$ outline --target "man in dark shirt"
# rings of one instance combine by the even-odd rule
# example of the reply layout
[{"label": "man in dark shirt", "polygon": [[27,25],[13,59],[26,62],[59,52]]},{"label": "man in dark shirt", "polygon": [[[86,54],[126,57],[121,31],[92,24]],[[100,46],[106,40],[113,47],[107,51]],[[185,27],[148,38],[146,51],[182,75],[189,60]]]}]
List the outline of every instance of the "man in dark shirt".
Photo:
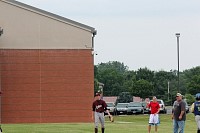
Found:
[{"label": "man in dark shirt", "polygon": [[[184,101],[182,99],[182,95],[179,93],[177,93],[176,97],[176,101],[174,102],[172,111],[173,127],[173,131],[174,131],[173,133],[184,133],[185,122],[186,118],[186,113],[185,106],[186,106]],[[178,131],[179,129],[179,132]]]},{"label": "man in dark shirt", "polygon": [[111,117],[111,116],[108,110],[107,109],[107,105],[104,100],[101,99],[100,94],[101,93],[96,93],[95,96],[95,101],[93,103],[92,107],[94,112],[95,124],[95,133],[98,133],[98,124],[100,120],[102,133],[104,133],[105,128],[105,124],[104,111],[106,111],[110,117]]}]

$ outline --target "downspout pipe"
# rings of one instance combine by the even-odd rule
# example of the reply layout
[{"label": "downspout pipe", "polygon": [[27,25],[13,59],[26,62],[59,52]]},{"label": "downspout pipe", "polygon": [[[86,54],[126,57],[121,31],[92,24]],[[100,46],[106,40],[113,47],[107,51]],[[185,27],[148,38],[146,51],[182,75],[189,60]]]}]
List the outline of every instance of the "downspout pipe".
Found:
[{"label": "downspout pipe", "polygon": [[92,39],[92,50],[94,50],[94,38],[96,34],[97,36],[97,31],[95,30],[91,33],[93,34]]},{"label": "downspout pipe", "polygon": [[3,33],[3,30],[0,26],[0,37]]}]

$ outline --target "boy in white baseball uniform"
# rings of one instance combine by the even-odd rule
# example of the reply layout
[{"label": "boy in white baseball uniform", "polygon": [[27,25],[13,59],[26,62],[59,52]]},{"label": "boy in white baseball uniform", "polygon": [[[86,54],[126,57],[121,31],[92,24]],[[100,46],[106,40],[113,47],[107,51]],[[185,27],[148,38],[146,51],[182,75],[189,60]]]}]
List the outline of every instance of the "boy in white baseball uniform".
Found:
[{"label": "boy in white baseball uniform", "polygon": [[98,124],[100,120],[101,125],[101,129],[102,133],[104,133],[105,129],[105,124],[104,111],[106,111],[110,117],[111,117],[111,116],[108,109],[107,110],[107,105],[104,100],[101,99],[100,93],[96,93],[95,96],[95,101],[93,103],[92,107],[94,112],[95,128],[95,133],[98,133]]}]

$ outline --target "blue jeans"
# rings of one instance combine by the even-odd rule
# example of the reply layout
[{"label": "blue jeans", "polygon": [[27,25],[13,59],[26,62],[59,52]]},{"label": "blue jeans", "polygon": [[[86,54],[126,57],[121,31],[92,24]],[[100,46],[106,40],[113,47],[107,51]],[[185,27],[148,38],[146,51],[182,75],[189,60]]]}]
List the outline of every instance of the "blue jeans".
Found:
[{"label": "blue jeans", "polygon": [[[179,121],[173,120],[173,133],[180,133],[184,133],[185,121]],[[179,132],[178,131],[179,129]]]}]

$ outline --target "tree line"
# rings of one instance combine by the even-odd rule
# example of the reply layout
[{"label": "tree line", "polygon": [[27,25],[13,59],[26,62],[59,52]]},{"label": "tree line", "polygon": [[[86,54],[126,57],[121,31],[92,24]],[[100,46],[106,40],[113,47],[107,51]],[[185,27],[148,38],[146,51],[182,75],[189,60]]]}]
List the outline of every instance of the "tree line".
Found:
[{"label": "tree line", "polygon": [[[178,79],[177,70],[172,70],[168,71],[162,70],[157,71],[153,71],[147,68],[148,67],[143,68],[139,68],[139,69],[135,71],[133,70],[129,70],[128,66],[124,65],[125,64],[117,61],[111,61],[106,63],[101,63],[97,65],[94,66],[94,70],[95,80],[94,82],[95,86],[95,92],[99,90],[99,83],[103,83],[104,84],[103,89],[103,95],[106,96],[118,96],[123,92],[128,92],[133,96],[138,96],[142,98],[148,98],[154,96],[158,96],[156,97],[161,98],[167,102],[170,103],[174,100],[175,96],[178,91]],[[200,91],[200,66],[198,66],[193,68],[182,71],[179,72],[179,89],[182,94],[188,99],[189,103],[194,101],[194,95]]]}]

